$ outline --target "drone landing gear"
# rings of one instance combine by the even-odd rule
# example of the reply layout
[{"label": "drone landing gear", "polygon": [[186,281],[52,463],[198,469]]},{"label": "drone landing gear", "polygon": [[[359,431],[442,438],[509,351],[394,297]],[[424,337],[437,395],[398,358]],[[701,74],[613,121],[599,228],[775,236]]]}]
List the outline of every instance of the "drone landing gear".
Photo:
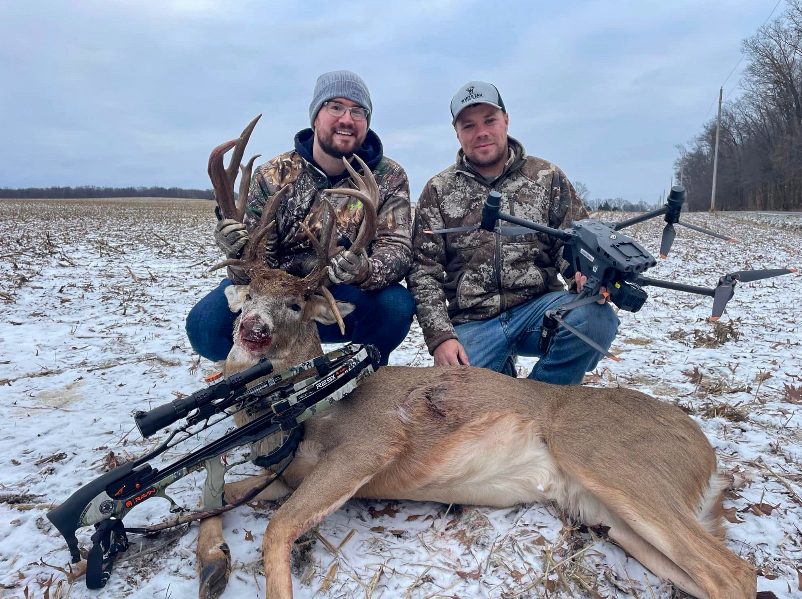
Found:
[{"label": "drone landing gear", "polygon": [[557,330],[561,326],[603,355],[617,361],[621,360],[583,333],[563,320],[565,315],[573,309],[610,298],[607,291],[591,295],[580,294],[576,299],[562,305],[555,309],[546,311],[541,328],[539,344],[540,355],[545,355],[550,347]]}]

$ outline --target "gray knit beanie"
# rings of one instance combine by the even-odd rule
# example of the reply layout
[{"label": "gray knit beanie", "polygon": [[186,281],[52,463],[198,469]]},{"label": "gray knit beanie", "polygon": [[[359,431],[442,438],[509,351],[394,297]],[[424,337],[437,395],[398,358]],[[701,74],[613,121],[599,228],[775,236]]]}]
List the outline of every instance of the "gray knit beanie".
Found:
[{"label": "gray knit beanie", "polygon": [[345,70],[327,72],[319,76],[316,83],[311,104],[309,109],[310,123],[314,126],[314,121],[324,102],[339,97],[348,99],[368,110],[368,125],[372,114],[372,105],[369,92],[363,80],[353,72]]}]

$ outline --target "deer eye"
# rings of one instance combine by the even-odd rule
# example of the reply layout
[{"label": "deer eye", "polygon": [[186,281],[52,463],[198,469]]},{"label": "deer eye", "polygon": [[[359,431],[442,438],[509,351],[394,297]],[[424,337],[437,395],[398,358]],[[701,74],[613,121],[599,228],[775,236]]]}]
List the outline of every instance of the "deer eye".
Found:
[{"label": "deer eye", "polygon": [[246,293],[244,298],[246,301],[250,301],[252,298],[252,296],[248,293]]},{"label": "deer eye", "polygon": [[291,310],[295,312],[297,312],[301,311],[301,307],[299,304],[295,303],[290,303],[292,304],[288,304],[288,308]]}]

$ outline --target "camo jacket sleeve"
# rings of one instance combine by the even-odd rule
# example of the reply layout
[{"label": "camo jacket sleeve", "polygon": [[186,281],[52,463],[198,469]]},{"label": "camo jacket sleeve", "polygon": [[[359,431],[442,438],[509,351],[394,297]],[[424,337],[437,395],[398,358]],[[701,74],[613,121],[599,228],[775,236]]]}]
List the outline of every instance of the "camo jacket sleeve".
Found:
[{"label": "camo jacket sleeve", "polygon": [[413,232],[413,264],[407,278],[407,283],[415,301],[417,318],[430,354],[444,341],[458,338],[447,311],[446,296],[443,288],[446,278],[445,270],[446,252],[444,236],[428,234],[423,231],[445,227],[440,213],[436,190],[429,182],[420,196],[416,209]]},{"label": "camo jacket sleeve", "polygon": [[[577,196],[573,186],[561,169],[556,168],[552,186],[550,217],[549,227],[563,229],[568,228],[575,221],[581,220],[590,217],[583,203]],[[562,255],[563,243],[559,242],[553,246],[550,256],[571,290],[575,290],[574,271],[570,263],[565,260]]]},{"label": "camo jacket sleeve", "polygon": [[412,262],[411,215],[408,178],[402,167],[393,161],[386,158],[376,168],[375,173],[380,193],[377,217],[377,228],[376,237],[369,247],[371,266],[371,274],[359,287],[370,290],[380,289],[399,281],[406,275]]}]

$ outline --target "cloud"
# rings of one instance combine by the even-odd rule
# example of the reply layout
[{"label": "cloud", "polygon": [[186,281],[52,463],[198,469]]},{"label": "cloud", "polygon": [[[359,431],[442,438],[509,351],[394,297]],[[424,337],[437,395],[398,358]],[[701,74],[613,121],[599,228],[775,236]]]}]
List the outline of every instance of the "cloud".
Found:
[{"label": "cloud", "polygon": [[251,150],[267,157],[290,148],[295,131],[308,126],[307,109],[316,77],[326,70],[349,68],[361,74],[371,89],[375,111],[372,125],[382,138],[387,154],[400,162],[410,175],[413,197],[419,193],[428,178],[452,162],[457,149],[448,109],[451,94],[466,80],[483,79],[497,83],[511,112],[511,131],[531,152],[559,163],[571,177],[585,181],[594,197],[652,198],[661,193],[671,172],[676,144],[685,142],[699,132],[719,86],[739,58],[741,39],[754,33],[772,9],[773,1],[711,0],[702,12],[697,1],[683,0],[669,4],[586,1],[562,4],[515,1],[497,4],[451,0],[376,3],[365,0],[344,4],[206,0],[85,0],[0,3],[0,108],[5,142],[0,150],[0,185],[11,187],[54,185],[176,185],[206,188],[205,163],[210,148],[238,133],[254,114],[265,114],[251,141]]}]

